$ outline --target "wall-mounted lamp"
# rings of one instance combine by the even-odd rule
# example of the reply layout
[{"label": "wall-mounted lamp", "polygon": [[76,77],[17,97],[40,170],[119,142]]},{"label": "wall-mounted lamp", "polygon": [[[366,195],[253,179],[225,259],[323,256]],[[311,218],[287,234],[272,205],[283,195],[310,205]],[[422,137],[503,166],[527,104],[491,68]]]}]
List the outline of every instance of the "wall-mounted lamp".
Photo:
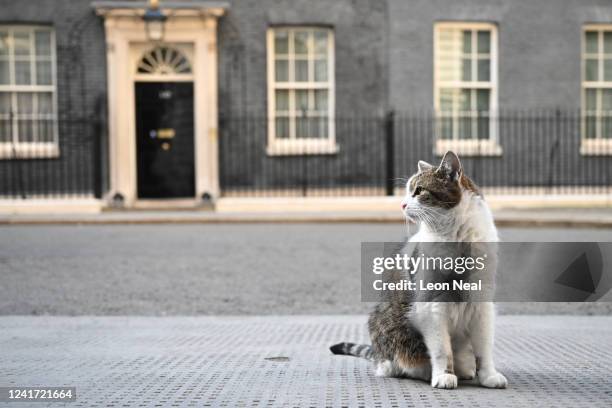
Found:
[{"label": "wall-mounted lamp", "polygon": [[143,18],[145,25],[146,34],[149,41],[158,42],[162,41],[164,36],[165,22],[167,18],[161,11],[159,7],[159,0],[149,0],[149,6],[145,12]]}]

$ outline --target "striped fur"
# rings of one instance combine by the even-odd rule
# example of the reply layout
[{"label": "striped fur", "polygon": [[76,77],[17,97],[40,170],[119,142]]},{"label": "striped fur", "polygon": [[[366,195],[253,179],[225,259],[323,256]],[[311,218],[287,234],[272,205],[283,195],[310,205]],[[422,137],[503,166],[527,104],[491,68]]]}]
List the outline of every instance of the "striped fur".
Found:
[{"label": "striped fur", "polygon": [[[417,300],[409,293],[394,291],[385,301],[378,304],[370,316],[368,326],[372,346],[341,343],[330,347],[332,353],[362,357],[374,362],[376,376],[387,377],[405,377],[430,381],[434,388],[456,388],[459,379],[471,379],[477,377],[480,384],[489,388],[506,388],[507,379],[495,369],[493,357],[493,343],[494,309],[492,303],[466,300],[462,298],[454,302]],[[412,246],[419,248],[420,243],[435,242],[496,243],[498,239],[491,212],[475,184],[465,175],[458,157],[452,152],[446,152],[438,168],[422,161],[418,165],[418,172],[409,179],[402,206],[405,216],[419,225],[419,231],[410,238],[406,251],[412,251]],[[494,279],[496,256],[493,250],[486,269],[481,272],[484,279]],[[390,281],[403,277],[395,270]]]},{"label": "striped fur", "polygon": [[342,342],[334,345],[330,347],[330,351],[334,354],[339,355],[348,355],[363,358],[369,360],[373,360],[373,353],[371,345],[363,345],[347,342]]}]

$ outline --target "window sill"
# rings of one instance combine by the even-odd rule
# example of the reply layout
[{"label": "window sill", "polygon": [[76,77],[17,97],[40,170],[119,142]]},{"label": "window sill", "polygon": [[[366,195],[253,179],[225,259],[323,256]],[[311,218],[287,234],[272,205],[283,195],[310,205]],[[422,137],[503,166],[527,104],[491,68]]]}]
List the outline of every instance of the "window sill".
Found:
[{"label": "window sill", "polygon": [[19,159],[23,160],[45,158],[55,158],[59,157],[59,148],[57,144],[53,143],[20,143],[16,144],[8,143],[0,143],[0,159]]},{"label": "window sill", "polygon": [[502,156],[502,147],[494,141],[486,140],[437,140],[435,147],[435,154],[441,156],[450,150],[461,156]]},{"label": "window sill", "polygon": [[612,139],[582,139],[580,149],[580,154],[586,156],[608,156],[612,155]]},{"label": "window sill", "polygon": [[310,155],[332,155],[338,152],[338,146],[334,143],[328,140],[306,139],[301,140],[290,140],[276,141],[268,145],[266,150],[267,156],[287,156]]}]

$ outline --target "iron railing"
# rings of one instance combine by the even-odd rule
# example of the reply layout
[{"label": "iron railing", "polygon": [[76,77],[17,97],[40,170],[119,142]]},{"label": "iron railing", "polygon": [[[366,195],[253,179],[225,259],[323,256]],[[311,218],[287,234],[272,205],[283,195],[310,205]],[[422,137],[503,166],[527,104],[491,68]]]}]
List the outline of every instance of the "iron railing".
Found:
[{"label": "iron railing", "polygon": [[[320,119],[306,121],[300,132],[308,134],[310,126],[318,126],[317,136],[325,135],[320,129],[333,129],[334,138],[274,141],[270,139],[269,126],[277,125],[265,117],[255,115],[222,117],[219,124],[219,170],[222,196],[266,197],[279,196],[380,196],[400,193],[407,178],[415,172],[418,159],[438,163],[444,150],[451,149],[459,153],[466,173],[489,194],[527,194],[541,196],[555,194],[602,194],[612,197],[612,136],[602,131],[609,128],[606,117],[587,125],[579,111],[532,110],[528,111],[502,111],[490,117],[481,115],[472,121],[455,118],[451,124],[444,124],[430,111],[393,113],[382,116],[339,116],[331,123],[320,124]],[[106,141],[103,119],[87,118],[61,118],[52,124],[57,127],[57,144],[41,138],[46,143],[28,143],[28,137],[15,139],[10,132],[19,125],[6,120],[0,122],[0,198],[18,199],[80,197],[102,197],[105,192],[103,146]],[[587,138],[587,126],[599,126],[598,138]],[[491,138],[483,138],[483,125],[488,127]],[[460,126],[461,130],[449,131],[448,126]],[[40,129],[49,123],[31,123]]]},{"label": "iron railing", "polygon": [[460,156],[466,173],[488,193],[545,195],[556,194],[612,194],[612,133],[598,139],[585,137],[585,124],[579,111],[554,110],[500,111],[493,115],[482,113],[459,115],[451,119],[442,119],[430,111],[390,113],[383,117],[351,116],[336,117],[326,128],[335,129],[334,140],[326,144],[316,139],[314,144],[307,141],[271,140],[268,128],[277,124],[262,116],[222,117],[220,124],[220,176],[222,195],[227,196],[322,196],[389,195],[398,193],[409,176],[415,172],[418,159],[437,163],[446,150],[455,150]]},{"label": "iron railing", "polygon": [[102,172],[101,145],[102,123],[98,120],[91,118],[73,118],[19,119],[11,116],[6,119],[0,119],[0,199],[14,199],[102,197]]}]

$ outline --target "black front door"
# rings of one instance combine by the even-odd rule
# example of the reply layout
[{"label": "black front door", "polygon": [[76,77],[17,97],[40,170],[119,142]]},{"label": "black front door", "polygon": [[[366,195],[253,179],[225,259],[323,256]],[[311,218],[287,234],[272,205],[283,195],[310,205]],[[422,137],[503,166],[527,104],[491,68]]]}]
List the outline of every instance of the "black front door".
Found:
[{"label": "black front door", "polygon": [[135,86],[136,98],[137,158],[138,198],[164,198],[195,197],[193,93],[193,82],[137,82]]}]

